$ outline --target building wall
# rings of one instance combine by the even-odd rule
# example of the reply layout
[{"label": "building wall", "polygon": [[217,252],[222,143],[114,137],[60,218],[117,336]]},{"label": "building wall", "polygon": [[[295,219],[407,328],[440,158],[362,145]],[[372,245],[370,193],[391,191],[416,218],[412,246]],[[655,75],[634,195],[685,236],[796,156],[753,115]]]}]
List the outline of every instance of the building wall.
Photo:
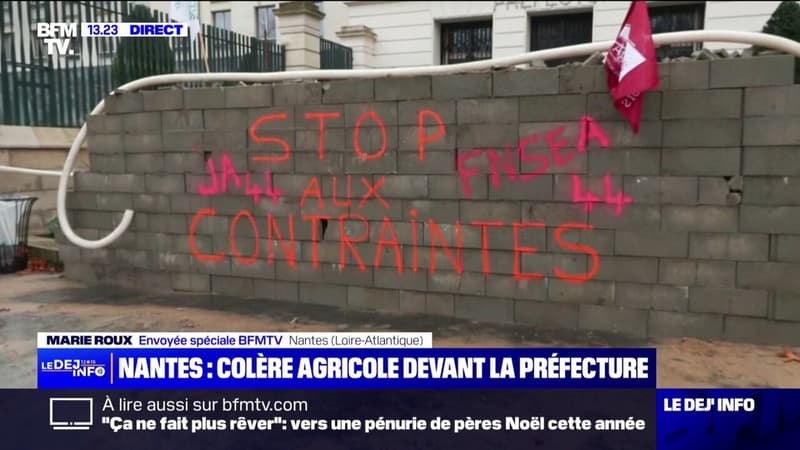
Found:
[{"label": "building wall", "polygon": [[[10,126],[0,125],[0,165],[47,170],[61,170],[70,147],[79,129],[38,127]],[[45,230],[47,225],[56,215],[56,204],[58,177],[52,176],[38,176],[23,174],[0,172],[0,196],[34,196],[38,198],[33,206],[29,226],[31,234],[36,234]],[[75,164],[75,170],[87,170],[89,166],[89,154],[85,151],[80,151]],[[71,182],[69,188],[73,187]]]},{"label": "building wall", "polygon": [[[277,6],[283,2],[277,1],[199,1],[200,21],[205,24],[213,24],[212,12],[230,10],[232,31],[251,36],[255,36],[257,31],[256,20],[256,8],[266,6]],[[347,8],[343,2],[327,1],[329,2],[320,2],[320,10],[326,14],[322,24],[322,33],[324,38],[334,41],[339,42],[336,32],[346,23],[347,15]],[[160,10],[168,13],[170,8],[170,2],[150,1],[146,2],[151,8]],[[279,24],[280,18],[276,17],[276,25]],[[278,32],[277,37],[280,41],[280,36]]]},{"label": "building wall", "polygon": [[[704,29],[715,30],[728,30],[757,32],[761,30],[769,18],[780,3],[780,1],[706,1]],[[622,1],[597,2],[595,9],[595,20],[593,41],[613,40],[618,31],[628,9],[630,2]],[[706,43],[706,48],[714,49],[721,48],[727,48],[731,49],[744,47],[742,44],[713,43]],[[663,4],[688,3],[686,2],[674,2],[648,2],[654,5]]]},{"label": "building wall", "polygon": [[[612,40],[615,36],[624,18],[630,3],[626,1],[520,1],[496,2],[484,1],[462,2],[345,2],[348,6],[348,25],[368,25],[376,32],[375,67],[401,67],[440,64],[439,37],[441,22],[491,18],[493,22],[493,57],[500,57],[513,55],[530,51],[530,17],[534,15],[558,14],[568,11],[594,11],[592,41]],[[780,1],[746,2],[707,1],[706,6],[704,29],[727,29],[741,31],[760,31]],[[706,48],[740,48],[744,46],[728,43],[707,43]],[[653,4],[674,4],[679,2],[649,2]]]},{"label": "building wall", "polygon": [[794,57],[776,56],[660,64],[661,90],[646,94],[641,131],[634,136],[609,101],[603,65],[448,75],[128,93],[106,98],[106,114],[88,117],[92,172],[76,175],[76,190],[70,198],[72,224],[84,237],[103,237],[114,227],[125,207],[137,211],[130,229],[112,246],[91,251],[62,244],[67,277],[90,282],[107,281],[145,287],[414,314],[423,313],[538,327],[616,332],[639,337],[686,336],[800,345],[800,157],[799,153],[800,85],[793,85]]}]

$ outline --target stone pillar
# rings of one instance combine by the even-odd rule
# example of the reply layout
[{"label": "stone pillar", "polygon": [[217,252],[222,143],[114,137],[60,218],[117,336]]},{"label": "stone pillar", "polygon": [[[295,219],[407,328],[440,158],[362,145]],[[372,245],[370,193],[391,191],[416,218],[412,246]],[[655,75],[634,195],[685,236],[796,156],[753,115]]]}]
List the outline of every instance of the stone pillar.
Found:
[{"label": "stone pillar", "polygon": [[278,23],[278,32],[281,42],[285,46],[286,64],[286,71],[309,70],[320,69],[320,23],[325,15],[310,1],[291,1],[279,4],[279,8],[275,12]]},{"label": "stone pillar", "polygon": [[352,48],[353,52],[353,69],[369,69],[375,67],[374,60],[374,52],[376,36],[372,29],[364,25],[355,25],[351,26],[344,26],[336,33],[342,44]]}]

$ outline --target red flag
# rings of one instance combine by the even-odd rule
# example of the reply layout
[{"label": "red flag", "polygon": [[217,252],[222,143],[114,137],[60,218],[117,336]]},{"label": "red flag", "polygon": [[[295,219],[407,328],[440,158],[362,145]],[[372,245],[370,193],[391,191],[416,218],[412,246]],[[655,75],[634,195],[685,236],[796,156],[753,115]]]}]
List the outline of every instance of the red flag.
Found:
[{"label": "red flag", "polygon": [[644,92],[659,88],[659,78],[655,47],[652,38],[652,34],[646,1],[633,1],[614,44],[609,51],[606,57],[605,65],[607,73],[607,83],[616,108],[626,119],[632,127],[634,134],[638,133],[643,103]]}]

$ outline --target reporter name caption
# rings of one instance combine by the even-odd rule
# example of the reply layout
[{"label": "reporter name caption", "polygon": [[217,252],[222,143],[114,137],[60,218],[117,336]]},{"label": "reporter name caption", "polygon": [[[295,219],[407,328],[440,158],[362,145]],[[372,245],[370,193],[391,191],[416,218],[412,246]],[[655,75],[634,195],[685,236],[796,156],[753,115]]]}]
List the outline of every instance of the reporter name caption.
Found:
[{"label": "reporter name caption", "polygon": [[93,348],[100,349],[133,348],[143,349],[242,348],[412,348],[432,348],[432,335],[429,331],[425,333],[381,332],[372,333],[358,332],[313,332],[293,333],[287,332],[265,333],[225,333],[179,332],[129,333],[120,332],[98,333],[65,332],[59,333],[51,333],[39,332],[37,336],[38,349],[64,349],[68,348],[81,349]]},{"label": "reporter name caption", "polygon": [[128,388],[164,389],[175,388],[241,388],[320,389],[360,388],[364,389],[540,387],[655,388],[655,351],[651,349],[464,349],[428,348],[271,348],[267,350],[203,348],[193,349],[152,349],[43,348],[38,351],[38,388],[72,388]]}]

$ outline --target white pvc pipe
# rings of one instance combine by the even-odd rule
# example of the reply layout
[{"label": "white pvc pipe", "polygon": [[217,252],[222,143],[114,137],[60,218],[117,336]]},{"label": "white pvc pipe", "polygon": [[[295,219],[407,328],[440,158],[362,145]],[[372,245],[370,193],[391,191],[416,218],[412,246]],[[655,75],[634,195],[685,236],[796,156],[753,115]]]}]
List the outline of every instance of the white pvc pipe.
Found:
[{"label": "white pvc pipe", "polygon": [[[62,172],[60,171],[54,170],[32,169],[15,167],[0,165],[0,172],[8,172],[24,174],[40,176],[61,176]],[[74,172],[69,174],[71,177],[74,173]]]},{"label": "white pvc pipe", "polygon": [[[538,60],[542,61],[586,55],[607,51],[615,41],[604,41],[543,50],[507,57],[450,65],[386,69],[350,70],[325,70],[261,73],[209,73],[157,75],[136,80],[119,87],[117,91],[128,92],[159,85],[194,82],[273,82],[291,80],[327,80],[359,78],[363,79],[460,73],[471,71],[481,71],[523,64]],[[717,30],[697,30],[658,34],[652,37],[656,46],[693,42],[724,42],[753,45],[782,51],[800,58],[800,43],[785,38],[761,33]],[[57,200],[58,219],[62,231],[69,241],[82,248],[102,248],[112,243],[126,231],[133,218],[134,210],[126,210],[119,225],[107,236],[99,240],[85,240],[74,233],[66,215],[66,192],[68,179],[80,148],[86,136],[86,127],[84,123],[75,139],[66,158],[60,177]],[[102,100],[92,111],[92,115],[102,112],[105,104]]]}]

